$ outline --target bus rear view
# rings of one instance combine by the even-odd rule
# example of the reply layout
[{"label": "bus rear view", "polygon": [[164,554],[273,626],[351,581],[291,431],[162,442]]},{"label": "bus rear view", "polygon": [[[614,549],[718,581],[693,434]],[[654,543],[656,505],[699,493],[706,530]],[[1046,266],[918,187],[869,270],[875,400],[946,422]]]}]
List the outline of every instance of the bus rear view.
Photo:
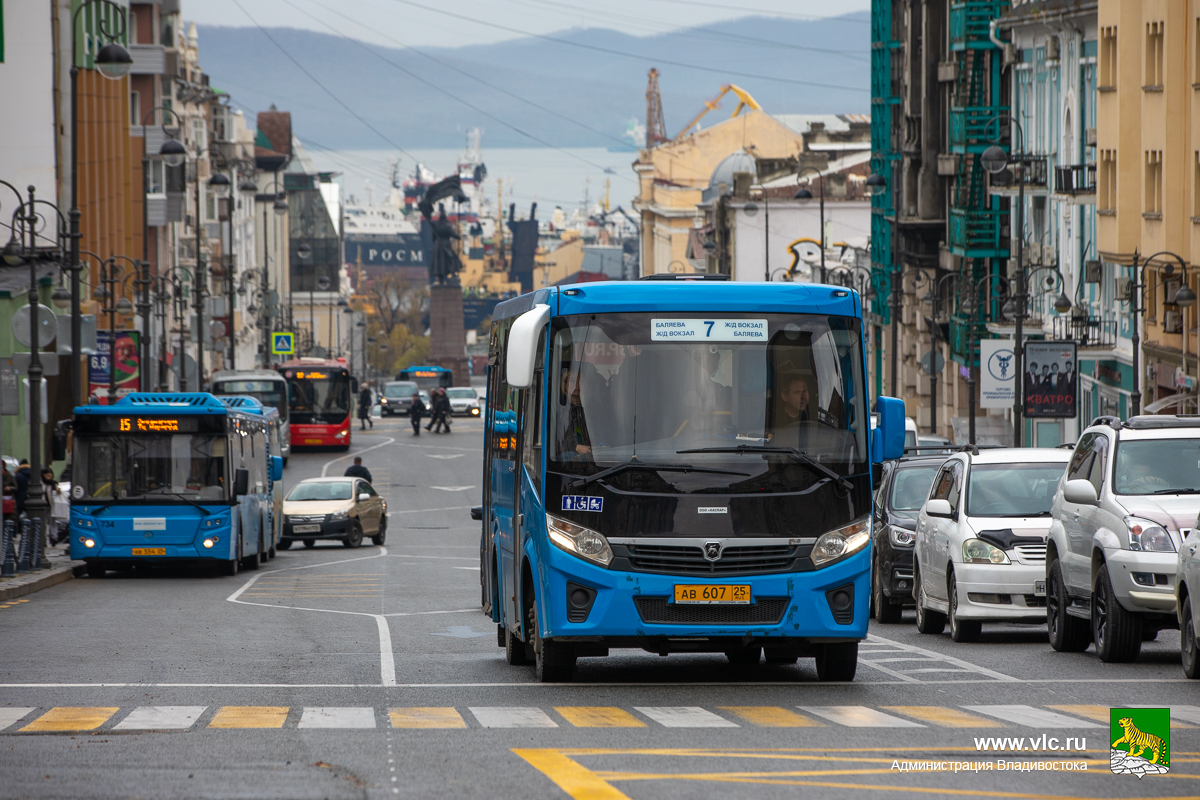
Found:
[{"label": "bus rear view", "polygon": [[[482,557],[485,606],[500,626],[510,663],[533,662],[541,680],[569,680],[578,657],[606,655],[611,647],[631,647],[665,655],[680,652],[724,653],[734,664],[787,663],[812,656],[822,680],[852,680],[859,641],[866,636],[870,587],[871,441],[858,296],[842,288],[803,285],[613,283],[523,296],[496,307],[489,370]],[[903,405],[883,397],[874,453],[898,456],[903,444]]]}]

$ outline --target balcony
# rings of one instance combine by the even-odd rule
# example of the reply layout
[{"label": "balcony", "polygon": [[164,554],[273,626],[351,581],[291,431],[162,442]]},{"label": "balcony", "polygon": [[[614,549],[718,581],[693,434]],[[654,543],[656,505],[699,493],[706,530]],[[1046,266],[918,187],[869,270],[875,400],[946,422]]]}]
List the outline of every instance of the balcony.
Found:
[{"label": "balcony", "polygon": [[966,257],[992,257],[1007,258],[1009,254],[1008,243],[1002,236],[1002,222],[1007,220],[1008,212],[986,209],[970,209],[952,208],[949,213],[948,226],[948,243],[951,250],[955,255]]},{"label": "balcony", "polygon": [[1082,314],[1078,308],[1069,315],[1056,316],[1053,320],[1053,331],[1055,339],[1062,341],[1075,341],[1080,349],[1111,350],[1117,345],[1118,321],[1114,319],[1102,319],[1084,310]]},{"label": "balcony", "polygon": [[1075,197],[1096,194],[1096,167],[1095,163],[1055,167],[1055,185],[1054,190],[1056,194]]},{"label": "balcony", "polygon": [[954,106],[950,108],[948,122],[949,142],[951,150],[958,153],[969,152],[981,152],[993,143],[991,139],[999,133],[1003,133],[1003,127],[998,123],[988,130],[990,124],[996,117],[1009,113],[1009,106],[992,106]]},{"label": "balcony", "polygon": [[1046,156],[1039,155],[1009,156],[1012,160],[1008,168],[995,175],[990,176],[989,193],[1008,196],[1018,194],[1021,177],[1024,172],[1024,190],[1030,194],[1044,194],[1048,188],[1048,162]]},{"label": "balcony", "polygon": [[949,39],[952,50],[979,49],[990,49],[994,47],[989,37],[989,23],[1009,9],[1010,3],[1006,0],[969,0],[965,2],[952,2],[950,10],[949,29]]}]

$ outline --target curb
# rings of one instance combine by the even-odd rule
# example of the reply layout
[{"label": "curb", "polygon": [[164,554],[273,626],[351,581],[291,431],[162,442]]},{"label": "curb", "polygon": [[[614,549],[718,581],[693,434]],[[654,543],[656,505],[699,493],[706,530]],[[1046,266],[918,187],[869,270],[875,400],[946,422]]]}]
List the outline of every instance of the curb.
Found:
[{"label": "curb", "polygon": [[69,564],[55,567],[41,573],[28,576],[18,576],[24,578],[33,578],[17,585],[0,586],[0,601],[7,601],[45,589],[72,579],[86,573],[86,564],[73,565]]}]

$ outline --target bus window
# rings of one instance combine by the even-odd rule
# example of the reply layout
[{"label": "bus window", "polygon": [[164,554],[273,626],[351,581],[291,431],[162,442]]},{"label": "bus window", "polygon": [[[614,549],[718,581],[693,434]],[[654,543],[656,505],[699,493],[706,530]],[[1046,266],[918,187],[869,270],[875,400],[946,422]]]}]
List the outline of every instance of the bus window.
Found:
[{"label": "bus window", "polygon": [[81,436],[76,438],[77,481],[84,489],[84,499],[107,500],[117,498],[126,499],[176,494],[195,500],[224,500],[226,496],[226,441],[223,435],[181,435],[169,436],[132,436],[110,437]]},{"label": "bus window", "polygon": [[253,397],[261,402],[263,406],[276,408],[279,412],[281,422],[288,421],[287,383],[281,378],[277,380],[258,379],[254,380],[223,380],[215,382],[211,392],[216,395],[240,395]]}]

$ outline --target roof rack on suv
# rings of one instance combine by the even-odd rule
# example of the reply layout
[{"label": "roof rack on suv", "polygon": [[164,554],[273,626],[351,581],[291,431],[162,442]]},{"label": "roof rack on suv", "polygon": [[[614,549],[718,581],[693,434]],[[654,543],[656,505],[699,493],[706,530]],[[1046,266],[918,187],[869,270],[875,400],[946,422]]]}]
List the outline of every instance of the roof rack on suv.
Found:
[{"label": "roof rack on suv", "polygon": [[720,273],[659,273],[641,276],[638,280],[647,281],[730,281],[731,275]]},{"label": "roof rack on suv", "polygon": [[1187,428],[1200,427],[1200,415],[1142,415],[1129,418],[1122,425],[1127,428],[1137,430],[1164,428]]},{"label": "roof rack on suv", "polygon": [[1118,416],[1097,416],[1091,422],[1089,426],[1106,425],[1118,431],[1122,427],[1122,423]]}]

